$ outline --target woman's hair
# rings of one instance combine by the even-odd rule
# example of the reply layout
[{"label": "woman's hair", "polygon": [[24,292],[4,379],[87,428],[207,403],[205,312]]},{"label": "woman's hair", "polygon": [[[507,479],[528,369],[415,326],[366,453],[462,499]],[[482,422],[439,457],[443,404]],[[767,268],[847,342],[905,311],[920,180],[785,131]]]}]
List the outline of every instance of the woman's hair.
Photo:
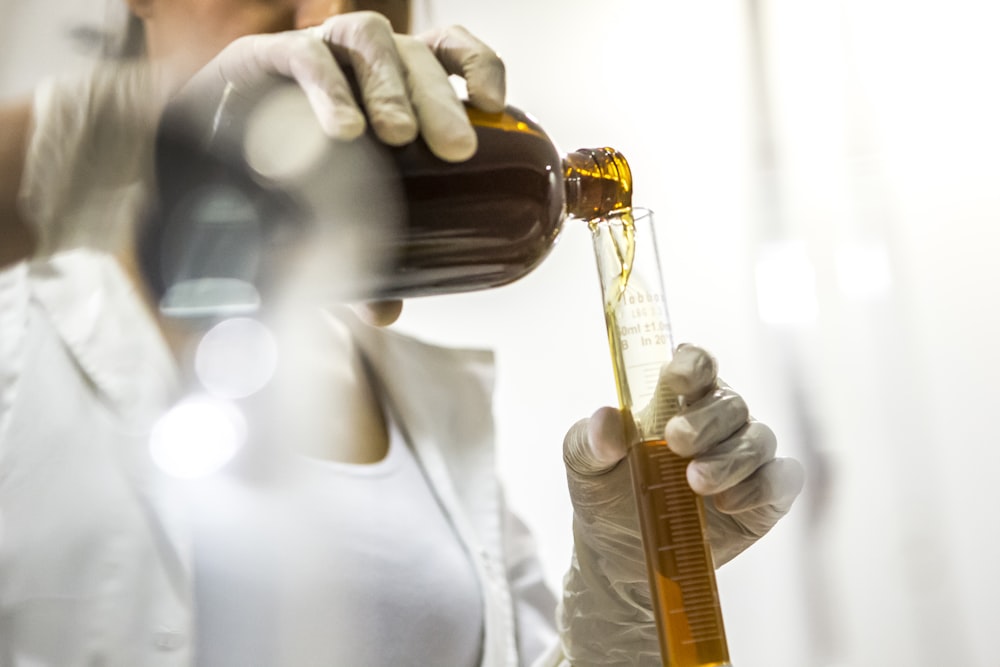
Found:
[{"label": "woman's hair", "polygon": [[104,50],[105,56],[123,58],[133,58],[145,55],[145,34],[143,22],[129,10],[120,31],[119,38],[115,43],[106,43]]},{"label": "woman's hair", "polygon": [[80,25],[70,29],[70,37],[76,46],[86,53],[100,57],[119,60],[145,56],[145,36],[143,22],[128,9],[123,0],[108,0],[104,23],[100,26]]}]

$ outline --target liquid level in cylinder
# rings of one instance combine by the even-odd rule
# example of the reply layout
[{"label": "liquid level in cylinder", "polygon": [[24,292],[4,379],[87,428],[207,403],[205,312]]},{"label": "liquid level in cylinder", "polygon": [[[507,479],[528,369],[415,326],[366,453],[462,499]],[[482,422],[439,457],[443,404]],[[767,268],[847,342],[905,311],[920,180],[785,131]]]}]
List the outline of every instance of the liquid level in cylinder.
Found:
[{"label": "liquid level in cylinder", "polygon": [[631,448],[629,457],[653,594],[664,663],[669,667],[722,667],[730,664],[710,547],[704,532],[704,514],[700,499],[687,485],[686,472],[687,460],[673,453],[662,439],[637,443]]}]

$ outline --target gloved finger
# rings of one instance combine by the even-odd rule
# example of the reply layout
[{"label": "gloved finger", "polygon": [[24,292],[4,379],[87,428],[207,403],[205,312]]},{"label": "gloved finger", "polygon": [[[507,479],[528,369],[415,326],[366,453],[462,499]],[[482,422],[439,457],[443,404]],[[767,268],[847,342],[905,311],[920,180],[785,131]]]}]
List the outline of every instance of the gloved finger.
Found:
[{"label": "gloved finger", "polygon": [[763,525],[770,521],[768,528],[789,510],[793,502],[800,492],[804,483],[804,469],[797,460],[790,458],[775,458],[760,466],[754,473],[738,484],[712,497],[715,507],[722,513],[737,516],[743,521],[746,514],[753,513],[758,524]]},{"label": "gloved finger", "polygon": [[350,64],[356,76],[369,122],[379,139],[390,145],[403,145],[415,139],[418,131],[417,119],[409,100],[405,67],[396,48],[396,43],[389,20],[377,12],[363,11],[334,16],[311,30],[322,36],[338,59]]},{"label": "gloved finger", "polygon": [[315,32],[306,30],[245,37],[247,46],[223,52],[219,68],[228,85],[240,92],[249,93],[269,75],[278,74],[295,80],[304,92],[324,132],[330,137],[345,140],[353,139],[364,132],[365,119],[356,101],[345,76],[322,37]]},{"label": "gloved finger", "polygon": [[564,460],[568,469],[575,474],[587,476],[600,475],[615,467],[627,454],[622,415],[620,411],[609,407],[604,407],[596,411],[590,419],[580,420],[565,435],[563,448]]},{"label": "gloved finger", "polygon": [[663,367],[659,379],[659,386],[677,395],[689,406],[717,387],[717,364],[714,358],[702,348],[687,343],[677,347],[670,362]]},{"label": "gloved finger", "polygon": [[703,350],[694,346],[682,345],[675,352],[670,362],[661,366],[654,394],[650,401],[635,413],[636,420],[645,436],[666,437],[666,424],[687,404],[694,401],[716,387],[716,367],[714,359]]},{"label": "gloved finger", "polygon": [[453,26],[421,34],[419,38],[427,44],[448,73],[462,77],[466,83],[469,100],[475,107],[488,112],[499,112],[504,109],[506,92],[506,75],[504,63],[496,52],[461,26]]},{"label": "gloved finger", "polygon": [[711,502],[705,505],[708,532],[716,567],[726,563],[766,534],[788,511],[803,486],[804,472],[800,463],[793,459],[773,459],[761,467],[752,475],[736,486],[713,497]]},{"label": "gloved finger", "polygon": [[442,159],[449,161],[461,161],[469,158],[476,152],[477,138],[462,103],[448,79],[448,74],[425,43],[413,37],[395,35],[397,50],[407,73],[407,88],[413,108],[417,117],[421,135],[433,153]]},{"label": "gloved finger", "polygon": [[746,424],[730,437],[717,444],[695,458],[689,463],[686,471],[688,483],[695,492],[702,495],[715,495],[737,486],[774,458],[777,444],[775,435],[767,425],[760,422],[753,421]]},{"label": "gloved finger", "polygon": [[723,387],[715,390],[694,403],[683,408],[681,413],[671,418],[667,423],[665,429],[665,437],[669,446],[674,452],[683,457],[694,457],[727,439],[747,424],[749,417],[749,409],[743,398],[729,387]]}]

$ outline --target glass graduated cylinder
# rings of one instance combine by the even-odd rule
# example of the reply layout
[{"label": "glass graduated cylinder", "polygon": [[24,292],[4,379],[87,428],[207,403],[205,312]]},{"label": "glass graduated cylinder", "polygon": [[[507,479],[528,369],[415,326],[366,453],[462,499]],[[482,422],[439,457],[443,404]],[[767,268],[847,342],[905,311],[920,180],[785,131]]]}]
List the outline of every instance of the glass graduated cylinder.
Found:
[{"label": "glass graduated cylinder", "polygon": [[718,667],[730,664],[710,547],[704,529],[705,518],[701,498],[694,494],[686,480],[687,461],[665,446],[664,425],[679,409],[677,396],[658,387],[661,367],[672,357],[673,344],[650,210],[627,209],[590,222],[602,291],[608,336],[620,405],[625,415],[626,440],[630,443],[629,458],[663,661],[668,667]]}]

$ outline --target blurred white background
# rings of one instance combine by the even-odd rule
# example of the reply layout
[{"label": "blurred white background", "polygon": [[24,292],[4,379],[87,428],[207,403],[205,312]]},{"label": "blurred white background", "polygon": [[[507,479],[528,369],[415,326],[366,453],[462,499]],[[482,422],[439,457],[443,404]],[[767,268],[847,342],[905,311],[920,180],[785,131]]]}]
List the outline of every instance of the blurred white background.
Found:
[{"label": "blurred white background", "polygon": [[[618,0],[510,0],[492,3],[463,0],[417,0],[416,27],[462,23],[501,52],[508,65],[510,102],[536,115],[562,149],[611,144],[629,157],[636,180],[636,203],[655,209],[676,337],[706,346],[718,356],[723,376],[748,398],[754,414],[776,430],[782,453],[799,457],[808,467],[807,489],[790,516],[759,544],[719,572],[719,580],[732,655],[738,667],[996,666],[992,634],[1000,621],[1000,538],[993,511],[1000,506],[1000,440],[994,432],[1000,269],[1000,77],[1000,5],[983,0]],[[493,292],[410,302],[397,328],[437,342],[496,349],[500,465],[512,504],[537,533],[550,580],[557,586],[570,554],[570,515],[560,456],[562,435],[573,422],[615,399],[595,270],[586,228],[570,224],[551,258],[530,277]],[[25,93],[40,76],[73,66],[78,59],[67,36],[75,25],[100,25],[110,0],[0,0],[0,96]]]}]

